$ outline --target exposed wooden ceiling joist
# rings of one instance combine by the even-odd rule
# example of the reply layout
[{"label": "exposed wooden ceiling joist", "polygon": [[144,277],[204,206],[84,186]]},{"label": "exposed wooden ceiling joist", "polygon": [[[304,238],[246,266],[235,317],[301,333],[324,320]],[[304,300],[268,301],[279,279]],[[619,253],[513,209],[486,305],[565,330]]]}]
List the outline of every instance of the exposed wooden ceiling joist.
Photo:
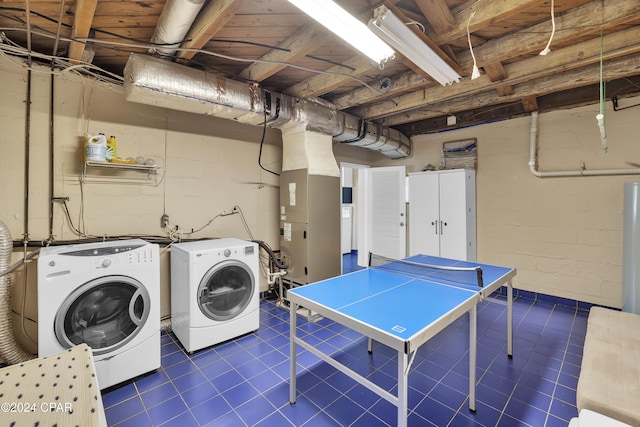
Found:
[{"label": "exposed wooden ceiling joist", "polygon": [[[446,127],[446,115],[452,114],[470,120],[512,116],[536,109],[560,108],[589,99],[584,85],[599,77],[600,43],[609,79],[633,73],[622,80],[635,81],[636,67],[614,71],[612,67],[640,54],[640,13],[637,0],[554,0],[553,11],[556,28],[548,56],[538,56],[551,36],[551,2],[535,0],[388,0],[384,3],[425,26],[425,41],[455,60],[463,79],[458,83],[443,87],[412,69],[412,65],[395,60],[378,67],[285,0],[208,0],[186,36],[187,40],[173,59],[187,65],[244,81],[258,82],[265,90],[307,98],[318,97],[334,104],[337,109],[404,130]],[[110,76],[121,75],[131,52],[148,54],[152,35],[167,0],[146,0],[142,2],[126,2],[118,0],[69,0],[64,3],[48,0],[29,0],[28,12],[24,0],[5,0],[0,3],[0,25],[8,40],[0,48],[30,45],[33,51],[46,53],[67,51],[69,60],[81,61],[83,48],[90,45],[95,54],[92,65],[103,69]],[[378,0],[337,0],[364,23],[373,17],[373,9],[382,3]],[[477,80],[470,80],[473,60],[469,47],[469,38],[482,75]],[[69,36],[80,40],[69,43]]]},{"label": "exposed wooden ceiling joist", "polygon": [[[72,39],[85,38],[89,36],[91,25],[93,21],[98,1],[99,0],[77,0],[76,9],[74,17],[74,21],[71,34]],[[85,44],[80,42],[71,42],[69,48],[68,58],[75,61],[80,61],[85,48]]]}]

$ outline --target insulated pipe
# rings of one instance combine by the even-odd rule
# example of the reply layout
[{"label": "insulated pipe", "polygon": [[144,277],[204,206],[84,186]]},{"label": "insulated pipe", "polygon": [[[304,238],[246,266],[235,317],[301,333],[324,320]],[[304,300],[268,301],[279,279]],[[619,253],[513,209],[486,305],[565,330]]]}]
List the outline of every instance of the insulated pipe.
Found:
[{"label": "insulated pipe", "polygon": [[8,228],[4,223],[0,221],[0,275],[0,310],[0,356],[6,363],[11,364],[20,363],[33,358],[33,356],[25,352],[17,343],[14,336],[11,318],[10,298],[11,292],[11,277],[9,269],[13,244],[12,243],[11,234]]},{"label": "insulated pipe", "polygon": [[335,106],[325,101],[295,97],[267,91],[253,83],[244,83],[161,59],[135,53],[130,56],[124,70],[124,87],[126,100],[154,106],[230,119],[243,123],[262,126],[265,122],[265,111],[267,126],[278,128],[286,127],[290,123],[302,123],[310,131],[331,135],[334,141],[376,151],[389,158],[397,159],[410,157],[412,149],[412,141],[397,130],[375,124],[336,110]]},{"label": "insulated pipe", "polygon": [[537,123],[538,111],[531,113],[530,138],[530,158],[528,163],[530,172],[535,176],[539,178],[554,177],[568,177],[591,176],[604,176],[627,175],[640,175],[640,168],[624,169],[609,169],[589,170],[585,169],[561,171],[540,172],[537,168],[537,138],[538,134]]},{"label": "insulated pipe", "polygon": [[150,53],[158,53],[165,56],[172,56],[175,52],[191,27],[201,9],[204,4],[204,0],[168,0],[161,14],[155,31],[150,42],[168,46],[161,46],[150,48]]}]

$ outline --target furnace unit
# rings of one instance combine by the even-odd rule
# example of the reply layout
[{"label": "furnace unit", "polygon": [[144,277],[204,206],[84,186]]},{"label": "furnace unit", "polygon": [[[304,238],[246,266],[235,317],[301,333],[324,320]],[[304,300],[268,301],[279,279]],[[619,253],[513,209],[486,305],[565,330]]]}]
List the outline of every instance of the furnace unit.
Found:
[{"label": "furnace unit", "polygon": [[292,287],[311,283],[341,274],[340,219],[340,177],[309,174],[308,169],[282,171],[280,178],[280,246],[282,259],[289,267],[283,282]]}]

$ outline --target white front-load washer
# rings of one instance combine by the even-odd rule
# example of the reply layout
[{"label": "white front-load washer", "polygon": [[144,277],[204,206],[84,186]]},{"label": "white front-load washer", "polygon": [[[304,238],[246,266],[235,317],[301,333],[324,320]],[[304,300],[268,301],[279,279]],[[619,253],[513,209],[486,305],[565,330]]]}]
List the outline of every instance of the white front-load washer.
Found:
[{"label": "white front-load washer", "polygon": [[233,238],[225,238],[179,243],[171,245],[171,325],[173,331],[188,353],[258,330],[259,325],[259,294],[258,269],[259,263],[258,244]]},{"label": "white front-load washer", "polygon": [[49,356],[81,343],[86,343],[92,348],[99,386],[103,389],[135,377],[160,367],[160,275],[158,246],[139,239],[45,247],[40,251],[38,262],[38,356]]}]

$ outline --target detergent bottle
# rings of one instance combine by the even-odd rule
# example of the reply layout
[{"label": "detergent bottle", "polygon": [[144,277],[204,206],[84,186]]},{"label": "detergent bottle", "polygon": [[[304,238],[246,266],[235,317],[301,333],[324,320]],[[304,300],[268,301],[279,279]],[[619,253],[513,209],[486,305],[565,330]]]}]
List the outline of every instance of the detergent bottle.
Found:
[{"label": "detergent bottle", "polygon": [[106,162],[106,156],[107,140],[104,134],[101,133],[97,135],[87,135],[86,140],[85,159],[88,161],[95,161]]},{"label": "detergent bottle", "polygon": [[112,135],[107,139],[106,154],[106,161],[108,162],[112,162],[117,159],[116,137]]}]

